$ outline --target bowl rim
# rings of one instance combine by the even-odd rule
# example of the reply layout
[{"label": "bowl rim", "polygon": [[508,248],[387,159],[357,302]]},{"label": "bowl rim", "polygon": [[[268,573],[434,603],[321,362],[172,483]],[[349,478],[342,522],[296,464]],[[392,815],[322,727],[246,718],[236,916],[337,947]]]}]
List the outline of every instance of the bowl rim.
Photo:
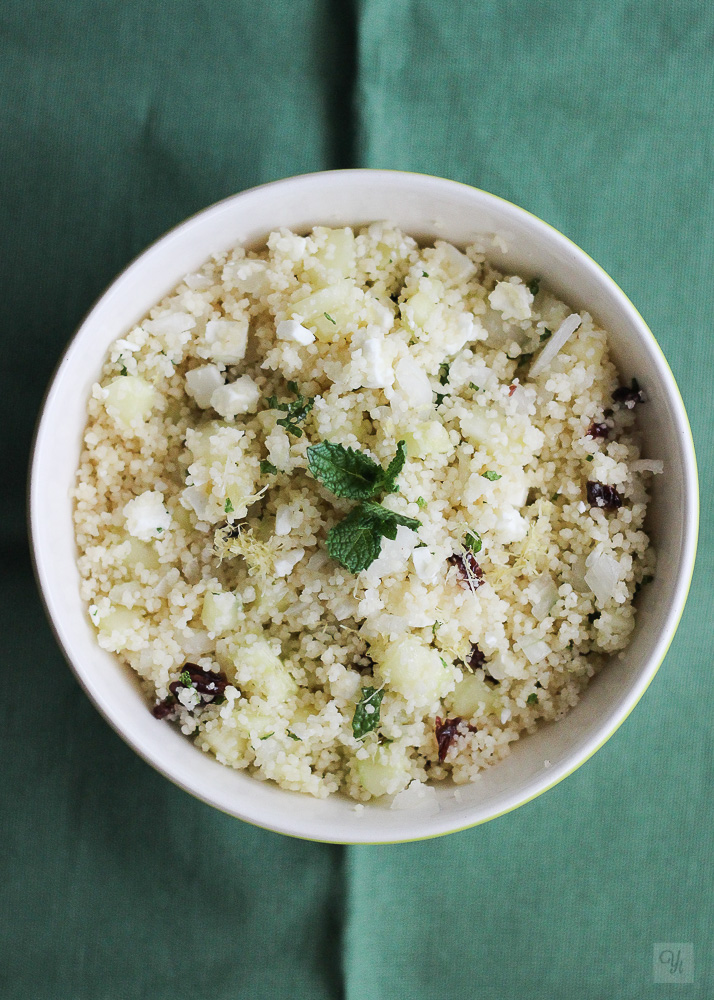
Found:
[{"label": "bowl rim", "polygon": [[[87,309],[65,345],[49,379],[39,407],[29,455],[26,512],[32,567],[44,611],[60,650],[82,689],[103,718],[129,747],[164,777],[197,799],[225,814],[256,827],[310,842],[368,846],[419,842],[468,830],[508,814],[550,790],[588,761],[614,734],[629,716],[645,693],[666,657],[682,617],[693,577],[698,541],[700,508],[696,451],[689,418],[676,380],[659,342],[639,311],[616,281],[579,245],[540,217],[505,198],[464,182],[420,172],[370,168],[349,168],[302,173],[255,185],[221,199],[189,215],[150,242],[117,273]],[[611,286],[638,328],[638,335],[648,340],[658,355],[664,378],[682,436],[682,453],[684,470],[683,501],[686,513],[679,570],[672,587],[672,609],[669,623],[662,636],[667,636],[656,663],[645,663],[638,682],[630,693],[610,714],[607,731],[591,746],[587,746],[574,755],[572,766],[559,771],[552,781],[531,779],[532,793],[518,798],[506,807],[472,822],[419,836],[389,838],[385,840],[347,840],[326,836],[300,834],[275,823],[264,822],[221,805],[210,794],[193,787],[151,755],[123,730],[90,689],[73,658],[50,608],[49,585],[44,577],[37,531],[38,509],[36,469],[47,409],[56,389],[59,375],[76,340],[101,302],[121,279],[158,245],[172,238],[198,218],[249,195],[302,181],[337,176],[370,176],[377,183],[383,178],[407,177],[450,187],[460,187],[503,205],[547,229],[572,252],[588,261]]]}]

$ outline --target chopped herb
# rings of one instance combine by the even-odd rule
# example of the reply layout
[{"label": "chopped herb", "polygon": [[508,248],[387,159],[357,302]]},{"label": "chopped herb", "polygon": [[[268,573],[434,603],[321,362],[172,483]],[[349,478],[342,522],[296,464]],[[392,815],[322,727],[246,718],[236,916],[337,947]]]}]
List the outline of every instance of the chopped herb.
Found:
[{"label": "chopped herb", "polygon": [[436,638],[436,634],[438,629],[442,627],[443,623],[439,621],[435,621],[432,626],[432,633],[434,638]]},{"label": "chopped herb", "polygon": [[390,510],[373,501],[366,500],[359,503],[346,517],[331,528],[327,536],[327,548],[330,556],[351,572],[356,573],[366,568],[380,555],[382,537],[394,540],[397,534],[397,526],[402,525],[415,530],[420,526],[421,522]]},{"label": "chopped herb", "polygon": [[591,507],[596,507],[608,511],[614,511],[622,506],[622,499],[620,495],[614,487],[597,481],[588,481],[586,488],[587,500]]},{"label": "chopped herb", "polygon": [[586,456],[586,461],[591,462],[595,459],[594,458],[592,454],[590,454]]},{"label": "chopped herb", "polygon": [[286,733],[286,734],[289,738],[295,741],[302,741],[300,737],[299,737],[291,731],[289,729]]},{"label": "chopped herb", "polygon": [[371,687],[362,688],[360,699],[356,706],[352,722],[352,727],[354,738],[362,740],[364,736],[378,728],[380,721],[380,709],[384,694],[384,690]]},{"label": "chopped herb", "polygon": [[[442,386],[447,385],[449,380],[450,364],[449,362],[443,362],[440,364],[439,375],[439,381]],[[446,392],[447,393],[436,393],[436,400],[435,404],[438,408],[442,403],[444,399],[450,393]]]},{"label": "chopped herb", "polygon": [[267,399],[267,404],[270,409],[276,409],[286,413],[286,417],[277,420],[277,424],[282,426],[291,434],[299,438],[303,433],[303,429],[297,425],[307,417],[314,405],[314,398],[307,398],[300,393],[296,382],[290,381],[287,388],[297,397],[294,401],[287,403],[278,402],[277,396],[273,395]]},{"label": "chopped herb", "polygon": [[527,352],[520,355],[517,363],[516,370],[520,369],[529,363],[533,359],[534,352]]},{"label": "chopped herb", "polygon": [[533,705],[538,703],[538,696],[536,692],[529,694],[529,695],[526,701],[526,705]]},{"label": "chopped herb", "polygon": [[448,664],[446,660],[443,656],[439,657],[443,667],[448,670]]},{"label": "chopped herb", "polygon": [[429,276],[429,275],[426,271],[422,271],[422,277],[424,277],[428,278]]},{"label": "chopped herb", "polygon": [[557,492],[553,494],[551,498],[551,502],[555,502],[559,499],[560,495],[558,492]]},{"label": "chopped herb", "polygon": [[128,374],[127,369],[125,365],[122,365],[122,367],[120,371],[120,375],[123,376],[127,376]]},{"label": "chopped herb", "polygon": [[528,289],[534,297],[538,294],[540,287],[540,278],[536,277],[526,284]]},{"label": "chopped herb", "polygon": [[485,471],[487,472],[482,473],[482,477],[490,481],[496,481],[503,477],[496,472],[492,470]]},{"label": "chopped herb", "polygon": [[163,533],[163,530],[165,530],[161,527],[157,527],[156,530],[157,533]]},{"label": "chopped herb", "polygon": [[396,481],[406,461],[406,446],[404,440],[398,443],[396,456],[385,469],[364,453],[327,441],[307,448],[309,471],[337,497],[363,500],[370,499],[381,493],[392,493],[397,491]]},{"label": "chopped herb", "polygon": [[545,328],[543,333],[540,336],[540,343],[543,343],[549,339],[552,335],[552,331],[546,328]]},{"label": "chopped herb", "polygon": [[230,498],[226,498],[224,507],[224,511],[226,514],[230,514],[234,512],[234,508]]},{"label": "chopped herb", "polygon": [[183,671],[179,677],[179,683],[183,686],[188,687],[192,686],[191,674],[187,671]]},{"label": "chopped herb", "polygon": [[278,473],[277,467],[267,460],[262,460],[259,467],[261,474],[272,474],[274,475]]},{"label": "chopped herb", "polygon": [[469,385],[470,388],[475,391],[480,391],[480,387],[475,384],[476,383],[470,382]]},{"label": "chopped herb", "polygon": [[419,496],[416,500],[417,505],[420,509],[424,509],[427,507],[427,503],[423,497]]},{"label": "chopped herb", "polygon": [[326,312],[325,311],[323,315],[324,315],[326,319],[334,325],[336,325],[336,321]]},{"label": "chopped herb", "polygon": [[482,550],[482,539],[479,533],[473,529],[471,529],[465,534],[464,543],[465,547],[475,554]]},{"label": "chopped herb", "polygon": [[274,732],[271,732],[259,738],[261,739],[259,740],[264,741],[268,739],[274,735]]}]

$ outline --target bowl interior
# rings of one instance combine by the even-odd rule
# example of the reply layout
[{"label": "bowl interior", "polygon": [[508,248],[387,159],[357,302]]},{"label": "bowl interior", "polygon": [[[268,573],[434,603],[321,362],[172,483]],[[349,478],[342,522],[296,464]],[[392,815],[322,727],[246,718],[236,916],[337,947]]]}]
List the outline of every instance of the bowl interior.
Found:
[{"label": "bowl interior", "polygon": [[[37,573],[56,633],[83,686],[107,719],[142,756],[181,786],[223,810],[260,825],[306,838],[342,842],[396,841],[431,836],[483,821],[518,805],[553,784],[587,758],[620,724],[643,692],[667,649],[683,607],[694,557],[697,510],[695,461],[686,416],[673,377],[652,335],[628,299],[593,261],[556,231],[524,211],[483,192],[456,183],[418,175],[378,171],[343,171],[295,178],[254,189],[220,203],[184,223],[146,251],[114,282],[86,319],[61,362],[47,398],[37,436],[32,472],[30,513]],[[98,647],[80,597],[70,500],[86,416],[86,402],[110,343],[137,321],[182,278],[210,255],[237,242],[260,244],[272,229],[283,227],[305,232],[315,225],[358,225],[386,218],[419,239],[445,238],[461,246],[484,234],[498,234],[507,244],[490,255],[497,265],[528,277],[537,275],[574,308],[589,310],[610,333],[613,355],[624,378],[637,375],[649,399],[640,412],[645,456],[664,459],[666,475],[655,477],[648,526],[659,556],[656,581],[639,595],[637,629],[624,657],[614,659],[589,686],[580,702],[564,719],[518,741],[509,757],[468,786],[438,786],[436,801],[413,810],[396,810],[377,802],[357,811],[352,801],[336,795],[325,801],[285,791],[223,766],[201,752],[171,726],[153,720],[131,672]]]}]

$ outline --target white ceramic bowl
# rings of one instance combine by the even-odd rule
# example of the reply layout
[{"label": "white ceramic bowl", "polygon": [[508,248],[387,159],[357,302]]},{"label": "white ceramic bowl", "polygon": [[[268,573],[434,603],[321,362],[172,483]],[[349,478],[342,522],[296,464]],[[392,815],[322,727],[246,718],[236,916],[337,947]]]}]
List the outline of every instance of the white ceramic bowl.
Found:
[{"label": "white ceramic bowl", "polygon": [[[81,684],[106,719],[141,756],[178,785],[217,808],[255,824],[299,837],[330,842],[393,842],[430,837],[471,826],[507,812],[548,789],[584,762],[621,724],[648,686],[664,657],[682,613],[694,563],[698,515],[696,462],[690,429],[680,394],[661,350],[639,313],[610,277],[579,248],[548,225],[523,210],[492,195],[455,182],[422,175],[386,171],[350,170],[299,176],[249,190],[214,205],[178,226],[146,251],[117,278],[87,316],[61,360],[48,393],[37,432],[31,476],[30,512],[36,571],[56,635]],[[80,597],[70,495],[78,463],[87,399],[111,341],[124,333],[187,274],[212,254],[238,242],[258,244],[276,227],[307,231],[314,225],[357,225],[388,218],[418,239],[445,238],[463,246],[480,233],[499,233],[509,249],[491,254],[496,265],[528,277],[538,275],[574,309],[588,309],[610,333],[612,351],[623,378],[638,377],[649,399],[640,411],[646,456],[664,459],[665,475],[654,477],[649,526],[659,556],[656,580],[640,594],[636,631],[623,660],[616,659],[594,679],[577,706],[563,720],[517,742],[508,758],[456,793],[448,784],[437,787],[438,809],[394,810],[378,802],[356,811],[352,801],[337,795],[322,801],[279,788],[218,764],[170,725],[153,718],[130,670],[99,648]]]}]

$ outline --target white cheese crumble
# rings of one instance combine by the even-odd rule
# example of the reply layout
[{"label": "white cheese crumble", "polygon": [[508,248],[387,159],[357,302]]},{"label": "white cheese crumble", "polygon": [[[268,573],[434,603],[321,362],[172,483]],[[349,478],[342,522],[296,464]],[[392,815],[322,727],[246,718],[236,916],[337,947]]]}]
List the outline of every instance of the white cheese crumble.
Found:
[{"label": "white cheese crumble", "polygon": [[257,385],[249,375],[242,375],[233,382],[220,386],[213,391],[210,401],[212,407],[222,416],[227,419],[233,419],[236,415],[256,412],[260,396],[260,391]]},{"label": "white cheese crumble", "polygon": [[200,408],[205,409],[210,406],[213,393],[224,384],[224,379],[219,367],[213,364],[207,364],[190,370],[186,373],[185,380],[187,394],[192,397]]},{"label": "white cheese crumble", "polygon": [[528,320],[531,315],[531,305],[534,301],[534,297],[527,287],[519,281],[502,281],[497,283],[494,289],[489,296],[489,301],[493,310],[501,312],[503,320]]},{"label": "white cheese crumble", "polygon": [[158,537],[170,527],[171,517],[164,505],[162,493],[154,491],[147,491],[126,504],[123,509],[127,530],[129,534],[143,541],[149,541]]},{"label": "white cheese crumble", "polygon": [[277,324],[276,331],[277,338],[280,340],[289,341],[305,346],[309,345],[315,341],[315,335],[296,320],[285,320]]}]

